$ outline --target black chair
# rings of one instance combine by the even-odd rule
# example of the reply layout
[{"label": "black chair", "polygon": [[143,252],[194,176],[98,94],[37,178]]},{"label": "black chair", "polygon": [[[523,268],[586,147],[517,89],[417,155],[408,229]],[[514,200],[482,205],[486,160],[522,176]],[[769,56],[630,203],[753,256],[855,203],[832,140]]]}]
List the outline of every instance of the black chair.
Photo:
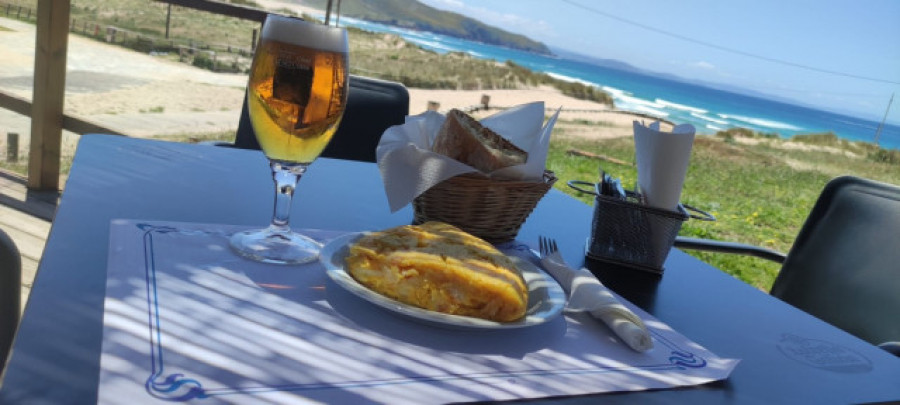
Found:
[{"label": "black chair", "polygon": [[21,266],[21,256],[14,242],[4,231],[0,230],[0,373],[3,370],[18,326],[20,314]]},{"label": "black chair", "polygon": [[[329,144],[323,152],[324,157],[372,162],[376,161],[375,149],[383,132],[391,126],[403,124],[409,111],[409,93],[405,86],[399,83],[352,75],[349,80],[349,89],[347,105],[340,126]],[[260,149],[251,125],[245,96],[244,104],[234,144],[229,146],[245,149]]]},{"label": "black chair", "polygon": [[900,356],[900,187],[845,175],[832,180],[824,188],[790,250],[786,256],[774,251],[740,244],[679,237],[674,245],[680,248],[753,255],[784,263],[771,289],[771,294],[862,339]]}]

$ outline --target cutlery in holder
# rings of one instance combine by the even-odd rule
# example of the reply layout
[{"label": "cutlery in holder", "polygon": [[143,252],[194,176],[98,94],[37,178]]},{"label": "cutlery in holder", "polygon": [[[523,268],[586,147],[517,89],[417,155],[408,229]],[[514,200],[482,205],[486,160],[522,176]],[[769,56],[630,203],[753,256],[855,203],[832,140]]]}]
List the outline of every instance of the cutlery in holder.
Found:
[{"label": "cutlery in holder", "polygon": [[[574,180],[566,183],[572,188],[582,193],[587,193],[595,196],[591,233],[587,242],[586,253],[587,257],[594,260],[611,263],[662,275],[665,261],[683,222],[691,218],[707,221],[715,221],[714,217],[708,213],[687,205],[679,204],[676,211],[660,209],[643,204],[639,194],[629,190],[615,193],[602,192],[611,188],[600,184]],[[581,188],[589,185],[591,189]]]}]

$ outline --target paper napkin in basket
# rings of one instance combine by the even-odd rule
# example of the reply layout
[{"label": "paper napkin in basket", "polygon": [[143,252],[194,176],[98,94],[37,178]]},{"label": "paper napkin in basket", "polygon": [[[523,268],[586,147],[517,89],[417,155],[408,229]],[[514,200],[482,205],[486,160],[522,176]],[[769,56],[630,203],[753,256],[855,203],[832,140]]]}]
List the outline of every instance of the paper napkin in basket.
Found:
[{"label": "paper napkin in basket", "polygon": [[639,352],[644,352],[649,350],[654,346],[649,331],[640,318],[625,306],[588,270],[584,268],[578,270],[547,260],[541,260],[544,267],[560,284],[569,294],[567,311],[578,312],[588,312],[594,317],[604,322],[632,349]]},{"label": "paper napkin in basket", "polygon": [[648,127],[634,120],[634,135],[638,181],[638,187],[647,204],[654,207],[673,211],[677,209],[688,166],[690,155],[695,134],[695,128],[689,124],[676,125],[672,132],[659,131],[659,122],[654,122]]},{"label": "paper napkin in basket", "polygon": [[[431,151],[434,140],[445,118],[441,113],[427,112],[416,116],[408,116],[404,124],[388,128],[384,133],[376,149],[377,162],[381,173],[391,211],[397,211],[433,186],[445,180],[465,173],[478,172],[475,168],[443,155]],[[523,164],[504,168],[484,174],[495,179],[542,182],[551,132],[559,111],[542,126],[544,117],[544,102],[535,102],[514,107],[481,120],[481,124],[497,133],[528,153],[528,160]]]}]

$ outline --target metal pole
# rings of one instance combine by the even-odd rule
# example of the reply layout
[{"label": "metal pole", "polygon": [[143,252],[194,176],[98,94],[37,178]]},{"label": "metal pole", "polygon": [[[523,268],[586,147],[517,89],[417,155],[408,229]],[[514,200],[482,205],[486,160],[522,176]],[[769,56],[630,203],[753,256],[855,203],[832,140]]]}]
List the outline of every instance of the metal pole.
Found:
[{"label": "metal pole", "polygon": [[335,26],[337,27],[339,23],[340,13],[341,0],[338,0],[337,2],[335,20]]},{"label": "metal pole", "polygon": [[327,1],[326,10],[326,14],[324,23],[325,25],[329,25],[330,21],[330,17],[332,8],[332,1],[334,0],[329,0]]}]

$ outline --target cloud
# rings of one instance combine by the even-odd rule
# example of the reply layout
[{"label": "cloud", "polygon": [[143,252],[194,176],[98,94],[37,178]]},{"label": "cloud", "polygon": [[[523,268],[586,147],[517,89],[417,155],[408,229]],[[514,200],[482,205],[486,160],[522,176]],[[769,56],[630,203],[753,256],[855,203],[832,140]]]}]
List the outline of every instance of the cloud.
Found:
[{"label": "cloud", "polygon": [[431,3],[432,6],[440,8],[453,9],[462,9],[466,6],[462,1],[458,0],[431,0],[426,3]]},{"label": "cloud", "polygon": [[716,66],[708,62],[704,61],[699,61],[697,62],[691,63],[690,66],[692,66],[696,68],[707,70],[712,70],[716,69]]},{"label": "cloud", "polygon": [[460,0],[422,0],[422,2],[429,5],[437,8],[452,11],[470,17],[490,25],[515,33],[522,34],[531,38],[548,37],[554,38],[558,36],[552,26],[545,21],[531,19],[517,14],[506,12],[499,12],[478,6],[469,5]]}]

